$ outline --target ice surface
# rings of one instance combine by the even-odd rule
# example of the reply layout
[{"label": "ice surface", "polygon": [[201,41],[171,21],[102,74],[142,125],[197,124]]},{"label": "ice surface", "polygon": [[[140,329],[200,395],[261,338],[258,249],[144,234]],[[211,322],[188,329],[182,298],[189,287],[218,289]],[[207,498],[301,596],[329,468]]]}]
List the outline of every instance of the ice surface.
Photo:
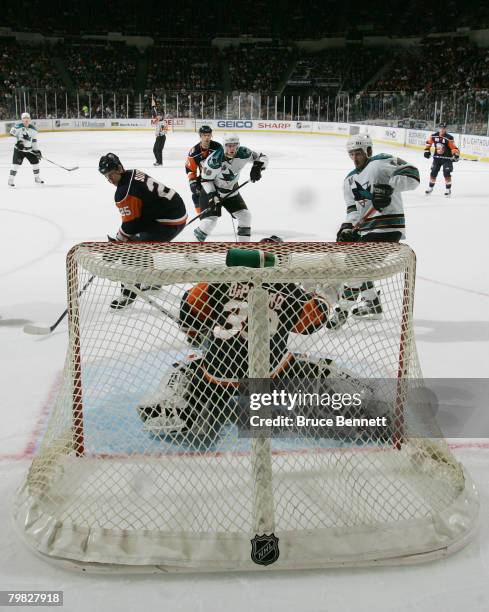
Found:
[{"label": "ice surface", "polygon": [[[72,573],[54,568],[28,551],[11,529],[10,512],[12,499],[43,426],[63,364],[67,338],[65,321],[50,336],[26,336],[21,329],[26,322],[53,323],[66,306],[65,255],[73,243],[103,239],[117,231],[119,216],[113,201],[113,189],[97,171],[99,157],[111,150],[119,155],[127,168],[138,167],[180,192],[192,217],[194,213],[184,167],[186,152],[198,139],[193,133],[173,133],[167,138],[163,168],[152,168],[152,132],[41,133],[39,146],[48,157],[64,165],[80,165],[80,169],[71,173],[41,162],[41,174],[46,184],[37,187],[27,161],[18,172],[15,189],[6,186],[14,140],[0,139],[0,214],[2,254],[0,261],[0,372],[2,397],[0,467],[1,481],[0,584],[3,589],[64,589],[66,610],[160,610],[270,610],[331,611],[364,610],[480,611],[489,609],[489,536],[488,532],[489,444],[458,440],[456,453],[470,471],[481,492],[481,538],[450,559],[413,567],[283,573],[190,576],[112,577]],[[486,164],[461,161],[454,168],[452,199],[445,199],[440,176],[434,193],[429,198],[424,195],[430,164],[419,151],[376,144],[376,152],[395,153],[420,167],[423,185],[416,191],[405,194],[407,241],[419,256],[415,309],[415,330],[423,373],[427,377],[489,377],[489,289],[487,231],[489,216]],[[350,166],[343,139],[323,136],[243,133],[242,144],[270,155],[270,165],[260,182],[243,187],[242,194],[253,215],[252,230],[255,239],[274,233],[290,240],[333,240],[345,214],[341,183]],[[216,240],[234,240],[231,218],[223,215],[212,238]],[[192,240],[190,228],[180,235],[180,240]]]}]

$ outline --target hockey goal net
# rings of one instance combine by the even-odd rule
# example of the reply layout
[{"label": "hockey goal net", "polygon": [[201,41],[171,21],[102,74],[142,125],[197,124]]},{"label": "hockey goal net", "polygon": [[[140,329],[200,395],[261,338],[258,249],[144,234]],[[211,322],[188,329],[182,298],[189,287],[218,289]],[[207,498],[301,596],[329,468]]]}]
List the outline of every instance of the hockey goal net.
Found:
[{"label": "hockey goal net", "polygon": [[[454,459],[418,393],[422,386],[412,326],[415,256],[407,245],[302,243],[233,245],[222,243],[196,244],[84,244],[74,247],[67,256],[69,343],[63,380],[39,448],[16,499],[15,518],[29,545],[52,559],[86,567],[135,571],[283,569],[414,561],[435,558],[461,547],[474,532],[478,513],[477,494],[463,467]],[[263,398],[281,390],[311,393],[308,403],[281,401],[272,407]],[[341,391],[359,395],[360,403],[334,406],[328,401]],[[368,296],[375,309],[363,316],[359,308]],[[280,419],[255,428],[250,417]],[[251,409],[250,386],[260,405],[260,410]],[[294,417],[311,418],[303,427]],[[121,285],[128,300],[121,304]],[[291,426],[279,417],[293,417]]]}]

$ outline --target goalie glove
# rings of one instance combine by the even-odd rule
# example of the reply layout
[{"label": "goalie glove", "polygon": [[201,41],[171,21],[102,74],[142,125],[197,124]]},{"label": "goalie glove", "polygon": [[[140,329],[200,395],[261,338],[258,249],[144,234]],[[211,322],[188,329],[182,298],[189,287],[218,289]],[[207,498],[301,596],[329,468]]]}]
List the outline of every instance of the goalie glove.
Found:
[{"label": "goalie glove", "polygon": [[262,176],[262,172],[264,164],[263,162],[256,160],[254,162],[250,172],[250,179],[252,183],[256,182],[260,180]]},{"label": "goalie glove", "polygon": [[391,197],[394,190],[389,184],[374,184],[372,191],[372,204],[375,209],[380,212],[390,205],[391,201]]},{"label": "goalie glove", "polygon": [[336,237],[336,242],[353,242],[359,239],[359,233],[353,229],[353,223],[343,223],[340,227]]}]

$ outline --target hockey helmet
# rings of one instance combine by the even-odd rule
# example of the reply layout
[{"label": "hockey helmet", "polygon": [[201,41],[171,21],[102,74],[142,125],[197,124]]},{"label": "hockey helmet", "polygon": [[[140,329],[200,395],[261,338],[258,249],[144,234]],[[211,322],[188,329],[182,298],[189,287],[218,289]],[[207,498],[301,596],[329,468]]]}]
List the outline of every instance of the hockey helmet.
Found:
[{"label": "hockey helmet", "polygon": [[199,129],[199,133],[200,135],[205,134],[212,134],[212,129],[210,126],[206,125],[202,125]]},{"label": "hockey helmet", "polygon": [[99,172],[104,175],[105,175],[112,171],[117,170],[122,167],[121,161],[116,154],[110,152],[100,158],[99,163]]},{"label": "hockey helmet", "polygon": [[240,142],[239,137],[237,134],[233,133],[229,134],[224,135],[223,143],[225,145],[234,145],[239,146]]},{"label": "hockey helmet", "polygon": [[281,237],[274,235],[267,237],[264,238],[259,241],[261,243],[270,243],[279,244],[284,242],[284,241]]},{"label": "hockey helmet", "polygon": [[27,112],[25,112],[21,114],[21,119],[26,119],[24,118],[31,119],[31,117],[29,113]]},{"label": "hockey helmet", "polygon": [[348,137],[346,145],[347,152],[349,153],[355,150],[362,149],[368,156],[368,148],[373,146],[371,136],[366,133],[361,134],[353,135]]}]

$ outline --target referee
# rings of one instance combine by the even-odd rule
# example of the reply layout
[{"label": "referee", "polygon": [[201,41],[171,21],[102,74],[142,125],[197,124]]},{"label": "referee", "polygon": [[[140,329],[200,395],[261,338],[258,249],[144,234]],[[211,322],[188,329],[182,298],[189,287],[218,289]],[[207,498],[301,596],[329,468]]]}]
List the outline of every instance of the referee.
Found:
[{"label": "referee", "polygon": [[166,133],[168,129],[166,121],[161,114],[157,114],[156,107],[152,106],[152,123],[155,129],[155,142],[153,148],[153,152],[156,160],[153,166],[159,167],[163,165],[163,151],[166,140]]}]

